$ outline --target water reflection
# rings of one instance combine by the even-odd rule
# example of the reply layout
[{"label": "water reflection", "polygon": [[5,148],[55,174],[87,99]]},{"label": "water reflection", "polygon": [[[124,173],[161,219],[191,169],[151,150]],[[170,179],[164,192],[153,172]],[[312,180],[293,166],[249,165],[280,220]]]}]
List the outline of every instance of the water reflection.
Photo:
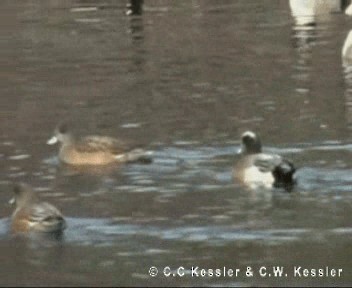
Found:
[{"label": "water reflection", "polygon": [[300,118],[305,118],[310,116],[312,111],[309,107],[310,103],[309,96],[311,92],[311,84],[313,75],[312,66],[312,60],[313,48],[316,44],[318,32],[316,30],[316,26],[310,24],[305,26],[299,25],[293,25],[292,30],[292,34],[293,46],[296,51],[296,60],[294,66],[294,71],[292,75],[296,84],[294,88],[295,90],[295,94],[299,95],[299,97],[301,104]]},{"label": "water reflection", "polygon": [[131,37],[133,45],[133,53],[131,56],[131,60],[135,67],[133,72],[140,73],[144,74],[145,70],[145,66],[147,63],[146,56],[147,58],[147,50],[144,41],[145,40],[144,21],[143,17],[137,17],[142,14],[142,7],[143,1],[131,0],[131,4],[129,8],[128,15],[137,16],[135,17],[129,17],[128,22],[129,20],[129,26],[128,33]]},{"label": "water reflection", "polygon": [[[330,27],[336,24],[337,18],[340,14],[331,14],[334,12],[341,12],[346,4],[339,1],[332,1],[324,3],[317,1],[290,1],[290,5],[291,13],[295,20],[292,26],[293,46],[296,52],[296,59],[292,76],[295,82],[295,91],[296,97],[300,102],[300,119],[306,123],[308,122],[313,125],[322,133],[327,132],[332,121],[318,114],[316,110],[317,105],[324,106],[318,97],[313,97],[315,89],[321,91],[323,86],[327,89],[331,89],[331,95],[342,95],[343,91],[341,87],[332,82],[330,85],[324,85],[320,82],[324,74],[323,61],[319,64],[321,69],[317,69],[316,65],[318,57],[323,59],[330,49],[327,40],[331,36]],[[338,74],[341,74],[340,63],[340,59],[336,59],[326,64]],[[343,107],[345,103],[343,98],[337,96],[334,100],[334,104]],[[314,20],[304,22],[307,18]],[[341,91],[339,94],[336,89]],[[330,80],[326,79],[326,83]],[[342,127],[338,129],[346,129]]]}]

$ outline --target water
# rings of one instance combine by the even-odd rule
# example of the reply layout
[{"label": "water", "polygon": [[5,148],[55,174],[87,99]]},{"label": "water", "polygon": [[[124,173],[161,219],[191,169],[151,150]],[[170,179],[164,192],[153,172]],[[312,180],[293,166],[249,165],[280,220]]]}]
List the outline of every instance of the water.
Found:
[{"label": "water", "polygon": [[[341,50],[352,20],[340,12],[317,17],[315,26],[296,26],[287,1],[145,1],[142,15],[126,15],[126,3],[113,1],[52,1],[5,1],[2,5],[4,27],[8,30],[1,42],[0,115],[0,200],[2,204],[0,225],[1,285],[176,286],[184,285],[239,286],[264,285],[294,286],[311,285],[351,285],[351,265],[352,148],[351,141],[352,85],[350,67],[342,63]],[[72,120],[78,134],[101,134],[129,139],[155,152],[153,164],[87,169],[74,169],[58,164],[57,148],[45,144],[57,123],[64,119]],[[282,190],[249,192],[233,181],[231,172],[239,145],[240,133],[249,129],[260,133],[266,150],[292,158],[298,169],[298,185],[290,195]],[[10,236],[7,231],[8,219],[14,209],[7,204],[12,195],[9,184],[18,181],[29,181],[43,198],[57,206],[67,218],[68,226],[62,243]],[[294,276],[294,266],[311,269],[325,268],[344,269],[341,277]],[[241,269],[237,277],[198,277],[191,272],[196,266],[207,269]],[[274,266],[284,267],[287,277],[268,276]],[[159,275],[153,278],[147,273],[152,266],[158,267]],[[254,277],[245,276],[247,267],[253,268]]]}]

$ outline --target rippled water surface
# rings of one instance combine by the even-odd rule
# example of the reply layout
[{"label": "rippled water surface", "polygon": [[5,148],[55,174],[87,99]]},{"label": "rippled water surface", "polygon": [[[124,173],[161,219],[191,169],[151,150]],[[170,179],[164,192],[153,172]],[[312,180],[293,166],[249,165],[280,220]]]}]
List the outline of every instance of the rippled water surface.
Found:
[{"label": "rippled water surface", "polygon": [[[352,282],[352,212],[352,80],[351,68],[341,60],[342,45],[352,23],[352,19],[340,12],[317,17],[315,25],[298,26],[291,14],[289,4],[282,0],[258,1],[193,1],[145,0],[141,15],[128,15],[125,1],[34,0],[1,2],[3,26],[8,31],[1,40],[0,117],[0,259],[0,285],[173,286],[188,285],[265,286],[340,285],[349,286]],[[153,152],[153,163],[149,165],[135,164],[113,167],[79,169],[61,165],[57,158],[57,148],[45,144],[59,121],[69,119],[76,134],[100,134],[129,139]],[[266,150],[289,157],[297,166],[298,186],[290,193],[281,190],[265,191],[248,191],[232,179],[232,167],[236,161],[240,134],[246,130],[259,131]],[[6,228],[13,209],[7,204],[12,195],[10,184],[19,181],[29,182],[42,197],[56,206],[67,216],[68,227],[62,242],[10,236]],[[310,269],[343,269],[341,277],[301,277],[294,273],[295,266]],[[191,267],[210,269],[240,269],[238,276],[198,277]],[[284,276],[274,277],[273,266],[284,267]],[[156,278],[148,275],[152,265],[160,271]],[[253,268],[253,278],[246,275],[247,267]]]}]

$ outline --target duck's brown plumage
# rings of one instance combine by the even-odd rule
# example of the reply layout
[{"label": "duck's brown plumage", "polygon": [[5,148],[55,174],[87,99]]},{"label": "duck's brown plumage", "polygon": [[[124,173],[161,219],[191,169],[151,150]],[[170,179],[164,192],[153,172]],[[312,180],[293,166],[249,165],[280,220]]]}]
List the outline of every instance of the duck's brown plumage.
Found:
[{"label": "duck's brown plumage", "polygon": [[66,122],[58,126],[55,130],[55,135],[46,143],[51,144],[58,142],[61,142],[59,153],[59,157],[62,162],[73,165],[104,165],[116,162],[135,162],[150,163],[151,159],[143,149],[132,149],[130,143],[112,137],[95,135],[78,138],[74,137],[70,132]]},{"label": "duck's brown plumage", "polygon": [[41,202],[36,194],[28,184],[21,183],[15,185],[14,189],[15,197],[15,202],[16,208],[11,218],[11,232],[27,232],[31,231],[38,232],[62,232],[66,227],[66,222],[61,212],[51,204],[46,202]]}]

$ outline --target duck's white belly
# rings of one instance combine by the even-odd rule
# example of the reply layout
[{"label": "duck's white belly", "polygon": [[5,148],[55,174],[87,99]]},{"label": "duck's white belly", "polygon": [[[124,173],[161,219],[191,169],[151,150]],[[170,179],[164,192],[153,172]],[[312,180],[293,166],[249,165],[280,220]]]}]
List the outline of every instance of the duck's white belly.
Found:
[{"label": "duck's white belly", "polygon": [[272,188],[273,184],[275,180],[271,172],[272,171],[264,172],[260,171],[255,165],[244,170],[243,175],[243,182],[247,185],[254,189],[259,187]]}]

